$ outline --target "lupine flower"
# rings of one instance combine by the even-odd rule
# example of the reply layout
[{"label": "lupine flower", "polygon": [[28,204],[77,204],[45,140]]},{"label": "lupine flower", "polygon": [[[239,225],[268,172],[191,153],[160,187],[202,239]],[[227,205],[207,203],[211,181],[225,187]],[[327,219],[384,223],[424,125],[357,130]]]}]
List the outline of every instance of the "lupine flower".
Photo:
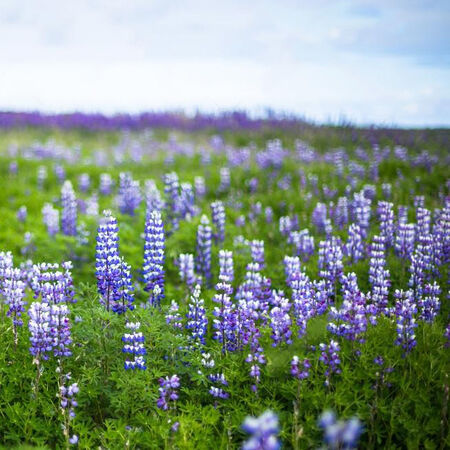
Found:
[{"label": "lupine flower", "polygon": [[209,284],[211,277],[211,259],[212,231],[207,217],[204,214],[201,218],[200,225],[198,226],[197,237],[197,241],[196,268],[197,273],[202,275]]},{"label": "lupine flower", "polygon": [[371,199],[366,197],[363,192],[358,193],[354,193],[354,199],[352,203],[352,210],[355,223],[359,225],[361,232],[362,237],[366,238],[368,233],[369,225],[371,214]]},{"label": "lupine flower", "polygon": [[30,337],[31,346],[29,350],[34,357],[37,362],[41,359],[46,360],[49,358],[48,354],[52,349],[52,335],[50,329],[50,309],[49,305],[45,303],[33,302],[30,306],[28,313],[29,317],[28,325],[31,336]]},{"label": "lupine flower", "polygon": [[197,281],[197,278],[194,272],[194,258],[192,254],[180,254],[178,259],[179,273],[181,280],[185,282],[188,288],[192,288]]},{"label": "lupine flower", "polygon": [[94,216],[95,217],[99,215],[99,209],[98,196],[96,192],[93,192],[91,196],[87,199],[86,204],[86,214],[90,216]]},{"label": "lupine flower", "polygon": [[53,236],[59,232],[59,211],[50,204],[46,203],[42,208],[43,222],[45,226],[46,224],[48,235]]},{"label": "lupine flower", "polygon": [[229,393],[224,390],[224,387],[228,386],[228,383],[223,373],[222,374],[216,373],[218,374],[212,374],[208,376],[209,381],[210,381],[215,384],[217,384],[220,386],[211,386],[209,393],[215,398],[225,399],[229,398]]},{"label": "lupine flower", "polygon": [[134,215],[136,210],[140,204],[142,200],[142,196],[140,190],[139,181],[133,180],[131,174],[121,172],[119,179],[119,191],[117,200],[120,212],[124,214]]},{"label": "lupine flower", "polygon": [[[298,357],[299,356],[294,356],[291,362],[291,375],[299,380],[302,380],[308,378],[310,373],[309,372],[310,367],[311,369],[311,364],[309,360],[305,358],[301,363],[300,361]],[[302,366],[302,368],[299,367]]]},{"label": "lupine flower", "polygon": [[358,288],[356,276],[353,272],[342,277],[343,287],[343,301],[339,308],[332,306],[328,315],[333,322],[328,323],[327,328],[331,333],[345,338],[352,341],[364,342],[364,335],[367,329],[367,316],[371,311],[375,317],[376,309],[371,310],[366,304],[366,297]]},{"label": "lupine flower", "polygon": [[73,191],[72,183],[68,180],[66,180],[63,185],[61,191],[61,203],[62,205],[61,224],[62,231],[65,235],[74,236],[77,234],[77,204],[74,189]]},{"label": "lupine flower", "polygon": [[[122,349],[123,353],[127,354],[127,358],[124,364],[124,368],[133,370],[137,369],[142,370],[146,370],[146,364],[145,357],[146,351],[144,346],[145,338],[142,332],[139,331],[140,327],[140,322],[128,322],[124,325],[131,332],[125,333],[122,339],[124,345]],[[128,359],[128,355],[133,358],[132,360]]]},{"label": "lupine flower", "polygon": [[65,357],[73,355],[70,348],[72,341],[71,336],[69,314],[69,310],[66,304],[62,304],[58,305],[51,305],[50,310],[50,324],[49,322],[53,351],[54,355],[58,357]]},{"label": "lupine flower", "polygon": [[166,197],[166,201],[168,209],[168,216],[174,230],[178,228],[179,224],[180,214],[179,208],[180,198],[180,186],[178,176],[175,172],[171,172],[164,175],[164,190]]},{"label": "lupine flower", "polygon": [[20,207],[17,212],[17,218],[19,222],[25,222],[27,218],[27,207],[23,205],[23,206]]},{"label": "lupine flower", "polygon": [[[160,212],[155,210],[149,213],[145,224],[143,277],[146,284],[144,290],[150,293],[149,303],[152,305],[160,305],[161,301],[164,297],[164,253],[165,245],[164,226],[162,221]],[[155,298],[155,285],[159,288],[157,291],[159,295]]]},{"label": "lupine flower", "polygon": [[216,201],[211,204],[212,220],[215,230],[213,234],[214,239],[216,243],[223,243],[225,238],[225,223],[226,217],[224,205],[221,201]]},{"label": "lupine flower", "polygon": [[393,203],[388,202],[384,201],[380,201],[377,208],[378,218],[380,226],[380,234],[385,238],[386,247],[392,247],[394,244],[394,234],[395,230],[394,219]]},{"label": "lupine flower", "polygon": [[327,208],[326,204],[318,202],[315,208],[312,213],[312,217],[311,219],[312,223],[316,226],[317,231],[320,233],[324,233],[327,222]]},{"label": "lupine flower", "polygon": [[439,285],[435,282],[433,284],[429,283],[425,284],[422,296],[419,300],[417,305],[419,313],[419,319],[429,323],[432,323],[438,314],[440,309],[440,301],[439,297],[441,292]]},{"label": "lupine flower", "polygon": [[395,251],[397,255],[401,258],[406,260],[410,258],[414,250],[415,233],[415,229],[414,224],[401,221],[399,221],[395,238]]},{"label": "lupine flower", "polygon": [[147,218],[150,213],[154,211],[161,211],[164,206],[164,202],[161,196],[161,193],[157,187],[154,180],[145,180],[145,200],[146,204]]},{"label": "lupine flower", "polygon": [[190,337],[194,342],[198,342],[204,345],[207,332],[208,321],[204,305],[204,300],[200,298],[200,286],[197,284],[190,298],[190,301],[188,307],[188,313],[186,314],[187,322],[185,328],[192,331]]},{"label": "lupine flower", "polygon": [[79,392],[79,388],[77,383],[73,383],[67,386],[66,383],[71,379],[70,374],[67,374],[62,377],[63,381],[59,388],[59,394],[60,406],[62,414],[64,418],[64,423],[62,424],[63,432],[67,442],[75,446],[78,442],[78,436],[74,434],[75,435],[70,436],[70,424],[71,420],[75,417],[75,409],[78,405],[76,400],[76,396]]},{"label": "lupine flower", "polygon": [[9,267],[4,269],[0,269],[0,294],[2,294],[8,307],[7,316],[12,318],[14,338],[14,342],[16,346],[18,342],[17,331],[17,327],[23,326],[23,321],[21,318],[22,314],[25,310],[24,305],[27,303],[24,301],[26,284],[22,280],[23,275],[21,269]]},{"label": "lupine flower", "polygon": [[111,308],[114,312],[122,313],[129,309],[133,309],[132,301],[133,303],[131,276],[129,266],[119,257],[118,240],[119,242],[117,220],[112,216],[110,211],[104,211],[104,221],[99,225],[98,230],[96,252],[96,273],[98,290],[100,295],[100,302],[105,305],[108,312]]},{"label": "lupine flower", "polygon": [[185,183],[181,183],[180,187],[179,208],[180,214],[182,218],[189,219],[194,216],[198,213],[198,208],[195,204],[195,197],[192,185],[189,183],[183,182]]},{"label": "lupine flower", "polygon": [[416,338],[414,330],[417,326],[414,315],[417,313],[417,306],[414,300],[414,296],[413,291],[409,290],[408,291],[396,290],[394,294],[395,298],[396,298],[395,313],[397,324],[397,338],[395,342],[396,345],[401,345],[406,355],[416,346]]},{"label": "lupine flower", "polygon": [[277,438],[279,431],[278,417],[272,411],[268,410],[258,417],[258,418],[247,416],[242,425],[243,430],[251,436],[242,444],[242,450],[277,450],[282,447]]},{"label": "lupine flower", "polygon": [[318,263],[319,267],[319,276],[325,279],[331,294],[336,289],[336,285],[339,280],[343,270],[342,256],[342,248],[340,240],[334,237],[330,240],[322,241],[319,244],[319,259]]},{"label": "lupine flower", "polygon": [[271,223],[273,222],[273,209],[269,206],[267,206],[264,211],[266,223],[270,224]]},{"label": "lupine flower", "polygon": [[160,394],[159,400],[158,398],[157,403],[158,408],[163,410],[174,409],[175,407],[176,401],[179,397],[177,391],[180,386],[180,378],[176,375],[159,379],[160,386],[159,390]]},{"label": "lupine flower", "polygon": [[83,173],[79,175],[78,180],[78,186],[80,191],[82,192],[86,192],[89,190],[91,182],[89,174],[85,173]]},{"label": "lupine flower", "polygon": [[99,190],[100,194],[106,196],[106,195],[110,195],[112,191],[113,181],[111,175],[107,173],[101,173],[100,176]]},{"label": "lupine flower", "polygon": [[206,186],[204,177],[200,176],[196,176],[194,179],[194,185],[195,193],[196,197],[201,198],[203,198],[206,194]]},{"label": "lupine flower", "polygon": [[231,284],[234,280],[233,256],[233,252],[225,250],[219,250],[219,280],[223,282],[229,283]]},{"label": "lupine flower", "polygon": [[345,254],[350,260],[351,262],[355,262],[362,259],[364,256],[364,247],[362,235],[359,225],[355,224],[351,224],[348,230],[348,239],[343,249]]},{"label": "lupine flower", "polygon": [[383,183],[381,187],[382,189],[382,193],[385,199],[389,199],[391,198],[392,190],[392,185],[389,183]]},{"label": "lupine flower", "polygon": [[298,256],[302,256],[305,261],[309,260],[309,257],[314,254],[315,247],[314,240],[314,236],[310,235],[309,231],[308,229],[304,229],[300,231],[293,231],[290,233],[289,240],[296,248],[296,253]]},{"label": "lupine flower", "polygon": [[220,179],[219,192],[222,193],[227,192],[230,188],[231,181],[230,170],[228,167],[224,167],[220,169]]},{"label": "lupine flower", "polygon": [[66,172],[64,167],[59,164],[55,164],[53,168],[54,173],[57,178],[59,183],[62,184],[66,179]]},{"label": "lupine flower", "polygon": [[340,347],[337,341],[331,340],[328,345],[323,343],[319,344],[319,348],[321,352],[319,359],[325,366],[325,374],[326,378],[325,385],[329,386],[331,375],[334,373],[338,374],[341,373],[340,364],[341,362],[339,357]]},{"label": "lupine flower", "polygon": [[275,305],[271,310],[269,314],[270,322],[270,326],[272,330],[272,334],[271,337],[273,341],[272,347],[275,347],[284,342],[288,345],[292,343],[292,332],[290,328],[292,323],[291,318],[289,313],[292,306],[288,299],[274,292],[274,299],[273,301]]},{"label": "lupine flower", "polygon": [[257,264],[258,264],[260,270],[264,269],[265,265],[264,252],[264,241],[260,240],[253,240],[250,242],[250,246],[252,261]]},{"label": "lupine flower", "polygon": [[43,302],[50,304],[69,303],[74,303],[76,302],[71,269],[72,265],[71,261],[67,261],[60,264],[56,263],[52,264],[48,263],[33,264],[32,271],[31,287],[34,293],[35,300],[40,296]]},{"label": "lupine flower", "polygon": [[386,313],[388,304],[388,298],[390,283],[390,272],[386,268],[386,256],[385,254],[386,250],[385,246],[386,240],[385,236],[374,236],[369,249],[370,262],[369,260],[369,282],[372,287],[372,300],[378,311]]},{"label": "lupine flower", "polygon": [[183,327],[182,322],[182,317],[179,312],[179,307],[178,303],[174,300],[173,299],[166,315],[166,323],[169,324],[176,329],[180,329]]},{"label": "lupine flower", "polygon": [[348,201],[347,197],[339,197],[336,207],[333,214],[334,223],[339,229],[343,229],[344,226],[347,225],[349,218],[348,205]]},{"label": "lupine flower", "polygon": [[219,282],[216,286],[216,293],[212,300],[219,305],[214,308],[213,312],[214,318],[213,323],[214,333],[213,338],[222,344],[222,351],[228,350],[233,351],[236,347],[236,337],[235,333],[236,329],[236,311],[230,297],[232,290],[231,286],[226,282]]},{"label": "lupine flower", "polygon": [[324,429],[324,441],[330,449],[349,449],[356,448],[359,438],[363,431],[362,423],[356,418],[352,418],[346,421],[341,420],[337,420],[335,414],[331,411],[326,411],[319,417],[318,426]]}]

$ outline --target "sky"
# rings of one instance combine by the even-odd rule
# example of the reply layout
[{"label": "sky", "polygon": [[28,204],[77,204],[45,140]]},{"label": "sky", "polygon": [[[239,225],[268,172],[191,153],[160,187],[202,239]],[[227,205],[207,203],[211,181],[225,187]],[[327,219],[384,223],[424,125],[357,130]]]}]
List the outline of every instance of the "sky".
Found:
[{"label": "sky", "polygon": [[46,112],[65,112],[78,111],[111,113],[182,109],[190,113],[198,109],[207,112],[237,109],[261,115],[266,108],[295,114],[319,122],[351,121],[360,124],[415,126],[450,126],[450,1],[388,0],[223,0],[126,0],[66,0],[0,0],[0,110],[38,110]]}]

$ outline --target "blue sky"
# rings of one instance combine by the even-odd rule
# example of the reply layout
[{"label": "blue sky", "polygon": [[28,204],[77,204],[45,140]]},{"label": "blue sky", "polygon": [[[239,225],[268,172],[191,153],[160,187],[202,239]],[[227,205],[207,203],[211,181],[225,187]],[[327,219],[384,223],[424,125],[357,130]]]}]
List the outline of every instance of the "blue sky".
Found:
[{"label": "blue sky", "polygon": [[362,124],[369,123],[406,125],[450,125],[450,1],[384,0],[320,0],[298,1],[280,0],[174,1],[146,0],[64,1],[48,0],[21,2],[0,0],[0,109],[38,109],[51,112],[68,111],[137,112],[152,109],[175,109],[214,111],[237,108],[258,113],[269,107],[279,111],[293,112],[318,121],[346,119]]}]

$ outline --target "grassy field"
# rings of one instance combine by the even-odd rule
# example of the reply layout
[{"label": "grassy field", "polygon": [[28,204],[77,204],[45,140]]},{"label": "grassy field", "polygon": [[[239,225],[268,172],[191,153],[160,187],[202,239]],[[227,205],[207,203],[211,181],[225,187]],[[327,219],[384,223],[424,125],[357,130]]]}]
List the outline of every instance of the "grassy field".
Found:
[{"label": "grassy field", "polygon": [[[77,435],[79,448],[240,448],[248,436],[241,427],[245,417],[271,410],[279,416],[279,439],[284,448],[318,448],[323,442],[323,432],[316,421],[324,410],[332,409],[340,419],[358,418],[363,425],[359,448],[448,448],[449,346],[448,266],[450,242],[449,163],[449,130],[384,130],[305,126],[296,128],[222,131],[220,137],[213,131],[92,131],[39,128],[11,128],[0,132],[0,251],[11,252],[25,289],[23,324],[16,327],[8,312],[12,302],[5,290],[7,276],[0,267],[1,306],[0,319],[0,444],[6,448],[65,448],[71,435]],[[36,263],[59,263],[70,260],[76,303],[68,302],[72,356],[57,357],[52,350],[30,355],[29,307],[33,302],[46,303],[44,293],[36,291]],[[119,314],[107,310],[100,300],[96,276],[96,234],[104,210],[111,210],[119,225],[119,253],[131,267],[135,308]],[[225,241],[211,243],[211,281],[196,270],[208,321],[205,345],[195,343],[185,323],[193,288],[180,278],[179,254],[199,255],[197,232],[203,214],[211,220],[211,203],[218,200],[225,206]],[[153,180],[162,198],[160,209],[165,228],[165,297],[159,306],[151,306],[142,273],[145,223],[155,198],[147,180]],[[313,297],[323,289],[313,280],[330,279],[320,270],[319,243],[332,237],[341,238],[333,244],[340,249],[342,266],[325,293],[325,311],[310,310],[304,319],[305,293],[299,295],[286,277],[285,256],[299,256],[300,266],[294,275],[307,277]],[[223,350],[224,344],[214,339],[218,289],[219,251],[223,249],[233,252],[234,274],[230,299],[238,324],[232,333],[241,345]],[[372,242],[386,230],[378,208],[381,201],[392,202],[392,242],[381,257],[386,263],[388,287],[386,312],[376,308],[374,282],[369,280]],[[76,234],[67,236],[62,228],[51,236],[43,218],[43,206],[49,202],[63,217],[62,185],[70,179],[77,199]],[[348,303],[341,273],[356,273],[362,304],[357,320],[365,323],[354,340],[332,333],[329,323],[353,323],[355,310],[343,311]],[[122,336],[127,333],[126,322],[139,322],[145,341],[146,370],[125,370]],[[367,199],[368,228],[362,239],[362,257],[355,263],[345,250],[350,224],[362,222],[356,199]],[[179,397],[166,411],[157,406],[161,378],[177,374],[180,380]],[[131,216],[120,207],[129,198],[119,190],[121,172],[138,181],[141,200]],[[60,389],[64,373],[79,387],[75,417],[69,419],[61,403]],[[326,376],[319,345],[339,342],[340,372]],[[413,323],[416,345],[409,351],[396,343],[400,315],[408,316],[403,325]],[[399,223],[412,223],[415,231],[410,254],[401,255],[395,245],[399,239]],[[310,360],[309,376],[301,381],[290,374],[293,355]],[[306,228],[315,241],[312,255],[295,245],[295,232]],[[264,240],[264,266],[248,266],[255,257],[251,241]],[[221,385],[228,398],[212,397],[213,374],[223,374],[228,385]],[[252,377],[248,354],[264,355],[258,380]],[[175,171],[180,184],[172,194],[165,191],[164,175]],[[109,174],[114,183],[110,193],[101,194],[100,175]],[[411,289],[411,300],[404,309],[394,291]],[[410,282],[422,258],[427,265],[415,282]],[[433,301],[427,290],[435,281],[441,291]],[[291,217],[291,230],[280,230],[281,217]],[[214,367],[204,367],[205,352],[214,360]],[[88,174],[89,185],[80,187],[79,175]],[[221,174],[228,166],[230,174],[229,187]],[[333,308],[342,313],[338,321],[329,315]],[[253,315],[239,322],[250,308],[254,300]],[[205,192],[201,192],[198,177],[203,177]],[[172,299],[178,304],[178,311],[170,310]],[[25,205],[26,218],[17,213]],[[301,318],[307,329],[301,334]]]}]

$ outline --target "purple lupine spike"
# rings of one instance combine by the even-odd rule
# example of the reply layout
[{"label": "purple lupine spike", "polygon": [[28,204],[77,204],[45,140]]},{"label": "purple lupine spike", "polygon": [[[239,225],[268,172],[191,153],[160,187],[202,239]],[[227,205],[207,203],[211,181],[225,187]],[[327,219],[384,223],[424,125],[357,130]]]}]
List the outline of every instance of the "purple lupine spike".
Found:
[{"label": "purple lupine spike", "polygon": [[363,431],[363,427],[358,418],[352,418],[346,421],[341,420],[337,421],[335,414],[331,411],[325,411],[320,417],[318,421],[319,427],[324,429],[324,441],[328,448],[333,449],[351,449],[356,448],[359,438]]},{"label": "purple lupine spike", "polygon": [[309,360],[305,359],[302,361],[295,355],[291,361],[291,375],[299,380],[303,380],[309,377],[310,374],[309,369],[311,368],[311,364]]},{"label": "purple lupine spike", "polygon": [[102,173],[101,175],[100,173],[99,190],[100,194],[104,196],[110,195],[112,191],[113,181],[111,175],[107,173]]},{"label": "purple lupine spike", "polygon": [[51,339],[53,350],[53,354],[58,357],[67,357],[72,355],[70,348],[72,341],[71,336],[69,314],[70,313],[67,305],[63,304],[55,305],[56,304],[50,306],[50,324],[49,322]]},{"label": "purple lupine spike", "polygon": [[50,309],[49,305],[45,303],[33,302],[30,306],[28,313],[29,315],[28,327],[31,335],[30,340],[31,345],[30,349],[30,353],[34,356],[35,360],[38,364],[41,359],[46,361],[49,357],[48,355],[52,350],[52,336],[50,328]]},{"label": "purple lupine spike", "polygon": [[224,193],[229,191],[231,184],[231,178],[230,169],[227,167],[222,167],[220,170],[220,184],[218,189],[219,193]]},{"label": "purple lupine spike", "polygon": [[286,283],[288,287],[292,287],[292,282],[295,278],[298,273],[301,272],[301,265],[300,258],[297,256],[292,257],[290,256],[285,256],[283,260],[283,261],[285,268]]},{"label": "purple lupine spike", "polygon": [[74,434],[70,437],[70,424],[71,420],[75,417],[75,409],[78,405],[78,402],[76,400],[76,396],[79,392],[79,388],[77,383],[68,384],[69,380],[71,379],[70,374],[67,374],[62,377],[62,383],[59,387],[59,398],[61,410],[64,418],[64,422],[62,425],[64,435],[68,444],[76,445],[78,442],[78,436]]},{"label": "purple lupine spike", "polygon": [[288,345],[292,343],[291,335],[292,336],[291,326],[292,322],[289,314],[292,306],[288,299],[282,296],[282,293],[276,293],[275,291],[273,301],[275,305],[271,310],[269,314],[270,322],[270,326],[272,330],[272,334],[271,337],[273,341],[272,346],[275,347],[284,342]]},{"label": "purple lupine spike", "polygon": [[392,194],[392,185],[389,183],[383,183],[381,187],[382,189],[382,194],[385,199],[388,200],[391,198]]},{"label": "purple lupine spike", "polygon": [[68,261],[61,264],[56,263],[52,264],[48,263],[42,263],[33,265],[32,270],[32,274],[31,287],[34,293],[34,298],[36,299],[41,296],[42,301],[49,304],[72,303],[76,302],[71,269],[72,269],[72,263]]},{"label": "purple lupine spike", "polygon": [[78,186],[80,191],[82,192],[86,192],[89,190],[91,183],[90,177],[89,174],[85,173],[83,173],[79,175],[78,180]]},{"label": "purple lupine spike", "polygon": [[171,304],[165,317],[166,317],[166,323],[170,325],[174,328],[177,329],[181,329],[183,328],[182,321],[182,317],[180,313],[179,312],[179,307],[178,303],[174,300],[173,301],[172,299]]},{"label": "purple lupine spike", "polygon": [[200,298],[200,285],[196,285],[192,294],[190,300],[188,307],[188,311],[186,315],[187,321],[185,328],[191,331],[190,339],[195,342],[204,345],[207,332],[208,322],[206,315],[206,311],[204,305],[204,300]]},{"label": "purple lupine spike", "polygon": [[317,313],[315,306],[314,295],[314,288],[308,276],[303,272],[299,271],[293,273],[291,276],[291,281],[290,285],[292,289],[292,298],[294,310],[294,315],[298,329],[298,336],[299,338],[305,335],[308,321]]},{"label": "purple lupine spike", "polygon": [[47,231],[50,236],[53,236],[58,233],[60,229],[59,220],[59,211],[50,204],[46,203],[42,208],[43,224],[47,227]]},{"label": "purple lupine spike", "polygon": [[126,214],[133,216],[135,215],[135,211],[139,206],[142,200],[142,194],[141,196],[139,181],[133,180],[131,173],[125,173],[121,172],[119,178],[119,191],[117,199],[119,209],[121,213]]},{"label": "purple lupine spike", "polygon": [[399,221],[395,238],[395,251],[398,256],[403,259],[410,259],[411,256],[414,250],[415,234],[415,229],[414,224]]},{"label": "purple lupine spike", "polygon": [[420,237],[424,235],[429,235],[431,230],[430,225],[431,227],[431,213],[428,209],[421,207],[417,207],[416,212],[416,240],[420,240]]},{"label": "purple lupine spike", "polygon": [[327,222],[327,205],[323,203],[318,202],[315,208],[312,213],[312,217],[311,220],[314,225],[319,233],[325,233],[325,230]]},{"label": "purple lupine spike", "polygon": [[371,212],[371,199],[366,197],[363,192],[358,193],[354,193],[354,198],[352,204],[352,209],[355,222],[359,225],[361,232],[362,237],[365,239],[367,236],[370,224]]},{"label": "purple lupine spike", "polygon": [[349,218],[349,214],[348,197],[339,197],[333,216],[334,222],[338,229],[343,229],[348,223]]},{"label": "purple lupine spike", "polygon": [[318,263],[319,269],[319,276],[325,279],[328,284],[328,288],[331,295],[334,291],[334,295],[336,298],[336,292],[337,284],[343,271],[342,255],[342,245],[339,238],[332,237],[332,239],[319,242],[319,258]]},{"label": "purple lupine spike", "polygon": [[268,410],[258,417],[258,418],[247,416],[242,425],[243,430],[251,436],[242,444],[242,450],[277,450],[281,448],[281,445],[277,438],[279,431],[278,417],[272,411]]},{"label": "purple lupine spike", "polygon": [[250,248],[252,261],[257,264],[258,264],[260,270],[264,269],[265,265],[264,250],[264,241],[260,240],[252,240],[250,243]]},{"label": "purple lupine spike", "polygon": [[223,373],[218,373],[216,374],[212,374],[208,376],[209,381],[210,381],[215,384],[219,384],[219,387],[215,386],[212,386],[209,391],[210,394],[215,398],[225,399],[229,398],[230,394],[223,389],[228,386],[228,382],[225,377]]},{"label": "purple lupine spike", "polygon": [[206,187],[205,178],[202,176],[196,176],[194,179],[194,184],[195,196],[200,199],[205,197],[206,193]]},{"label": "purple lupine spike", "polygon": [[192,289],[195,284],[198,280],[194,272],[194,256],[191,254],[180,254],[179,257],[178,262],[180,279],[185,282],[189,289]]},{"label": "purple lupine spike", "polygon": [[98,290],[100,297],[100,302],[106,306],[107,312],[111,309],[115,312],[122,313],[129,309],[133,309],[132,302],[133,301],[132,292],[131,276],[129,266],[120,258],[119,254],[118,241],[119,243],[117,220],[112,216],[110,211],[106,210],[104,213],[104,217],[98,228],[96,252],[96,274]]},{"label": "purple lupine spike", "polygon": [[180,217],[180,213],[179,209],[180,203],[180,185],[178,176],[176,172],[172,172],[164,175],[164,192],[166,196],[166,201],[168,209],[168,217],[172,225],[173,230],[178,229]]},{"label": "purple lupine spike", "polygon": [[161,211],[164,206],[164,202],[154,180],[145,180],[145,196],[146,208],[147,216],[154,211]]},{"label": "purple lupine spike", "polygon": [[[144,346],[145,338],[142,332],[139,331],[140,327],[140,322],[127,322],[124,326],[130,331],[124,334],[122,338],[124,345],[122,349],[123,353],[128,354],[123,367],[127,370],[133,370],[137,369],[142,370],[146,370],[146,359],[145,361],[146,350]],[[128,359],[132,357],[134,359]]]},{"label": "purple lupine spike", "polygon": [[268,206],[264,209],[264,211],[265,219],[266,223],[271,224],[273,221],[273,215],[274,215],[272,207]]},{"label": "purple lupine spike", "polygon": [[397,326],[397,338],[394,345],[401,345],[404,351],[404,356],[411,352],[411,351],[416,345],[416,338],[414,330],[417,326],[415,319],[415,316],[417,312],[417,306],[414,300],[414,294],[412,290],[405,291],[401,290],[395,290],[394,297],[396,298],[395,311]]},{"label": "purple lupine spike", "polygon": [[394,246],[394,234],[395,230],[394,219],[393,203],[388,202],[384,201],[380,201],[378,204],[377,210],[380,229],[380,235],[384,237],[387,248]]},{"label": "purple lupine spike", "polygon": [[425,284],[422,295],[417,304],[419,313],[419,319],[429,323],[432,323],[438,314],[440,309],[440,298],[441,290],[439,285],[435,281],[433,284],[429,283]]},{"label": "purple lupine spike", "polygon": [[[358,287],[356,275],[352,272],[347,275],[343,275],[342,279],[343,287],[343,301],[339,308],[334,307],[330,307],[329,317],[333,322],[328,323],[327,328],[331,333],[337,336],[341,336],[351,341],[365,342],[364,336],[366,332],[368,323],[367,316],[370,312],[376,312],[367,307],[365,296]],[[374,319],[371,320],[374,324]]]},{"label": "purple lupine spike", "polygon": [[411,263],[409,269],[410,274],[409,287],[413,289],[416,302],[420,299],[425,282],[431,279],[432,273],[436,271],[434,253],[434,244],[432,234],[430,234],[420,236],[415,249],[411,257]]},{"label": "purple lupine spike", "polygon": [[72,183],[68,180],[66,180],[63,185],[61,191],[61,202],[62,206],[61,221],[61,227],[63,234],[70,236],[76,236],[77,232],[77,204],[74,189],[73,191]]},{"label": "purple lupine spike", "polygon": [[209,284],[212,275],[211,272],[211,260],[212,230],[208,219],[206,215],[203,215],[201,218],[200,224],[197,231],[197,252],[196,257],[195,266],[197,273],[202,275],[208,284]]},{"label": "purple lupine spike", "polygon": [[157,407],[163,410],[175,409],[176,402],[179,398],[178,391],[180,384],[180,380],[177,375],[173,375],[170,377],[160,378],[159,380],[160,386],[159,390],[160,396],[157,401]]},{"label": "purple lupine spike", "polygon": [[304,229],[300,231],[292,231],[290,234],[289,240],[296,248],[296,254],[302,257],[306,261],[314,254],[315,246],[314,240],[314,236],[310,235],[309,231],[308,229]]},{"label": "purple lupine spike", "polygon": [[20,207],[17,212],[17,220],[22,223],[23,223],[26,221],[27,217],[27,207],[24,205]]},{"label": "purple lupine spike", "polygon": [[386,268],[386,258],[385,249],[386,240],[385,236],[379,236],[375,235],[369,247],[369,255],[370,259],[369,264],[369,282],[372,287],[372,301],[379,312],[387,313],[388,299],[390,283],[390,272]]},{"label": "purple lupine spike", "polygon": [[185,182],[180,184],[180,189],[179,204],[178,208],[180,212],[181,217],[188,220],[197,214],[199,209],[195,204],[195,196],[193,188],[191,184]]},{"label": "purple lupine spike", "polygon": [[59,164],[55,164],[53,168],[55,174],[60,184],[63,184],[66,179],[66,172],[64,167]]},{"label": "purple lupine spike", "polygon": [[330,382],[331,376],[334,373],[338,374],[341,373],[340,364],[341,362],[339,357],[340,347],[337,341],[331,340],[328,345],[323,343],[319,344],[319,348],[321,352],[321,357],[320,355],[319,360],[323,363],[325,367],[325,378],[326,376],[325,386],[329,386]]},{"label": "purple lupine spike", "polygon": [[44,183],[46,180],[48,175],[47,172],[47,168],[44,166],[40,166],[38,167],[37,176],[37,184],[39,189],[42,190],[43,188]]},{"label": "purple lupine spike", "polygon": [[213,234],[214,239],[216,243],[223,243],[225,239],[225,227],[226,215],[224,206],[222,201],[216,201],[212,203],[211,202],[212,221],[215,231]]},{"label": "purple lupine spike", "polygon": [[348,239],[344,246],[344,251],[345,255],[349,258],[351,262],[355,262],[362,259],[364,256],[364,246],[362,234],[359,225],[355,224],[351,224],[348,230]]},{"label": "purple lupine spike", "polygon": [[7,317],[12,317],[14,342],[16,348],[18,343],[17,327],[23,326],[22,314],[25,310],[24,306],[27,303],[24,301],[26,284],[22,281],[23,275],[21,270],[17,268],[7,267],[5,269],[1,268],[0,271],[0,295],[3,295],[5,302],[8,307]]},{"label": "purple lupine spike", "polygon": [[[151,306],[160,305],[162,299],[164,299],[164,280],[165,242],[164,225],[161,218],[161,213],[157,209],[148,214],[145,226],[144,241],[144,249],[143,278],[146,284],[144,290],[150,293],[149,302]],[[157,285],[158,289],[154,292]]]},{"label": "purple lupine spike", "polygon": [[234,280],[233,254],[232,251],[220,250],[219,253],[219,281],[224,282],[231,284]]},{"label": "purple lupine spike", "polygon": [[296,230],[296,225],[294,220],[290,217],[288,216],[284,216],[279,218],[279,230],[282,235],[288,237],[292,231]]}]

